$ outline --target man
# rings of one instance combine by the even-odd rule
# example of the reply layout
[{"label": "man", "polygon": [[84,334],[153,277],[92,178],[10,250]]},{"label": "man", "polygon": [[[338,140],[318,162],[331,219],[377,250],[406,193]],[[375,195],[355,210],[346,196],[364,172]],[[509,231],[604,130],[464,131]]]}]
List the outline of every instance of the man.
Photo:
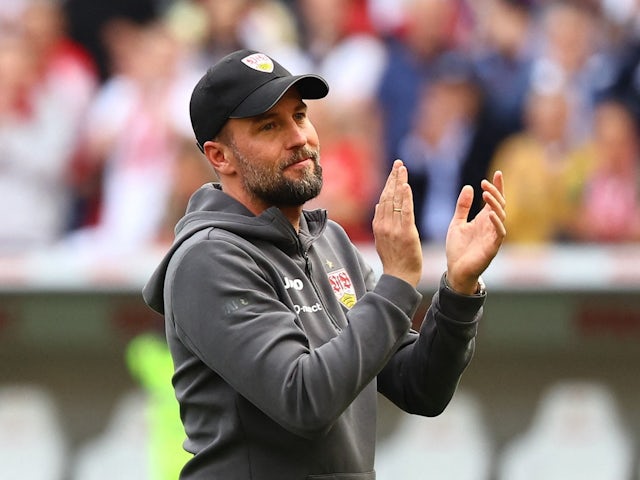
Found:
[{"label": "man", "polygon": [[472,222],[466,222],[474,191],[467,186],[461,192],[446,246],[448,267],[419,333],[410,330],[411,320],[422,298],[416,289],[422,273],[421,245],[415,224],[407,171],[400,160],[395,162],[375,210],[373,229],[383,272],[378,280],[339,226],[327,220],[325,211],[303,211],[304,203],[318,194],[322,185],[318,136],[306,113],[305,99],[319,99],[329,92],[323,79],[314,75],[294,76],[263,53],[244,50],[230,54],[208,70],[194,90],[189,108],[198,145],[220,178],[220,184],[207,184],[193,194],[186,216],[177,224],[175,243],[143,291],[146,303],[165,316],[167,338],[175,367],[173,381],[186,433],[185,449],[194,454],[182,470],[181,479],[373,479],[377,390],[407,412],[437,416],[447,405],[472,354],[476,329],[486,295],[479,279],[503,241],[505,216],[501,174],[482,184],[485,207]]}]

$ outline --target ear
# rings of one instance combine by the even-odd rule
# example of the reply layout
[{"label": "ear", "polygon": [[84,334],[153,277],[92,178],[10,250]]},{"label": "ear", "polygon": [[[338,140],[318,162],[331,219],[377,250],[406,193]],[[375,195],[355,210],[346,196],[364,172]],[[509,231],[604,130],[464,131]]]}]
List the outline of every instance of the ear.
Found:
[{"label": "ear", "polygon": [[204,153],[207,159],[214,169],[220,175],[228,175],[234,173],[235,169],[231,160],[232,156],[232,153],[226,145],[220,142],[212,141],[208,141],[204,143],[203,148]]}]

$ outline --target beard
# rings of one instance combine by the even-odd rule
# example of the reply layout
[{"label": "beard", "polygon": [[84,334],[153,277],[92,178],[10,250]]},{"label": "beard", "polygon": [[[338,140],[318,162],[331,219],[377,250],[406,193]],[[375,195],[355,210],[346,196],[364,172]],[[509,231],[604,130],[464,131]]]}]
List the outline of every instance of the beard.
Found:
[{"label": "beard", "polygon": [[[319,152],[306,147],[300,149],[288,158],[271,165],[258,164],[247,159],[232,141],[230,146],[242,170],[244,187],[253,197],[273,206],[286,207],[300,206],[319,195],[323,183],[322,168],[319,162]],[[305,169],[302,177],[293,179],[286,176],[284,170],[288,167],[306,158],[313,159],[313,167]]]}]

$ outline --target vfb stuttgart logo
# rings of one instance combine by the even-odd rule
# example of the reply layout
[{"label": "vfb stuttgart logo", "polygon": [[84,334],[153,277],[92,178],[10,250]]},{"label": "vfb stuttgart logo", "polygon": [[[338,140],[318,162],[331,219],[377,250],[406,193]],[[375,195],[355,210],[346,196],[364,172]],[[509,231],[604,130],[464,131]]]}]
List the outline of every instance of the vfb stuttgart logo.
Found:
[{"label": "vfb stuttgart logo", "polygon": [[328,273],[328,278],[331,286],[339,302],[349,309],[351,309],[355,304],[357,300],[354,287],[348,274],[344,268]]}]

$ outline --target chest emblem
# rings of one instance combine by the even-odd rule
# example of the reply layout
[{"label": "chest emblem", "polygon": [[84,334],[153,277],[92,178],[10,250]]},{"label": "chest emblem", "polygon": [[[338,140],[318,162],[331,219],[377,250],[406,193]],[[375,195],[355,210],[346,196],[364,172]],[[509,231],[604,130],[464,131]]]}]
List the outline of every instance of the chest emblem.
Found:
[{"label": "chest emblem", "polygon": [[344,268],[339,269],[328,273],[328,279],[335,295],[339,302],[349,309],[353,307],[357,301],[354,286],[348,274]]}]

